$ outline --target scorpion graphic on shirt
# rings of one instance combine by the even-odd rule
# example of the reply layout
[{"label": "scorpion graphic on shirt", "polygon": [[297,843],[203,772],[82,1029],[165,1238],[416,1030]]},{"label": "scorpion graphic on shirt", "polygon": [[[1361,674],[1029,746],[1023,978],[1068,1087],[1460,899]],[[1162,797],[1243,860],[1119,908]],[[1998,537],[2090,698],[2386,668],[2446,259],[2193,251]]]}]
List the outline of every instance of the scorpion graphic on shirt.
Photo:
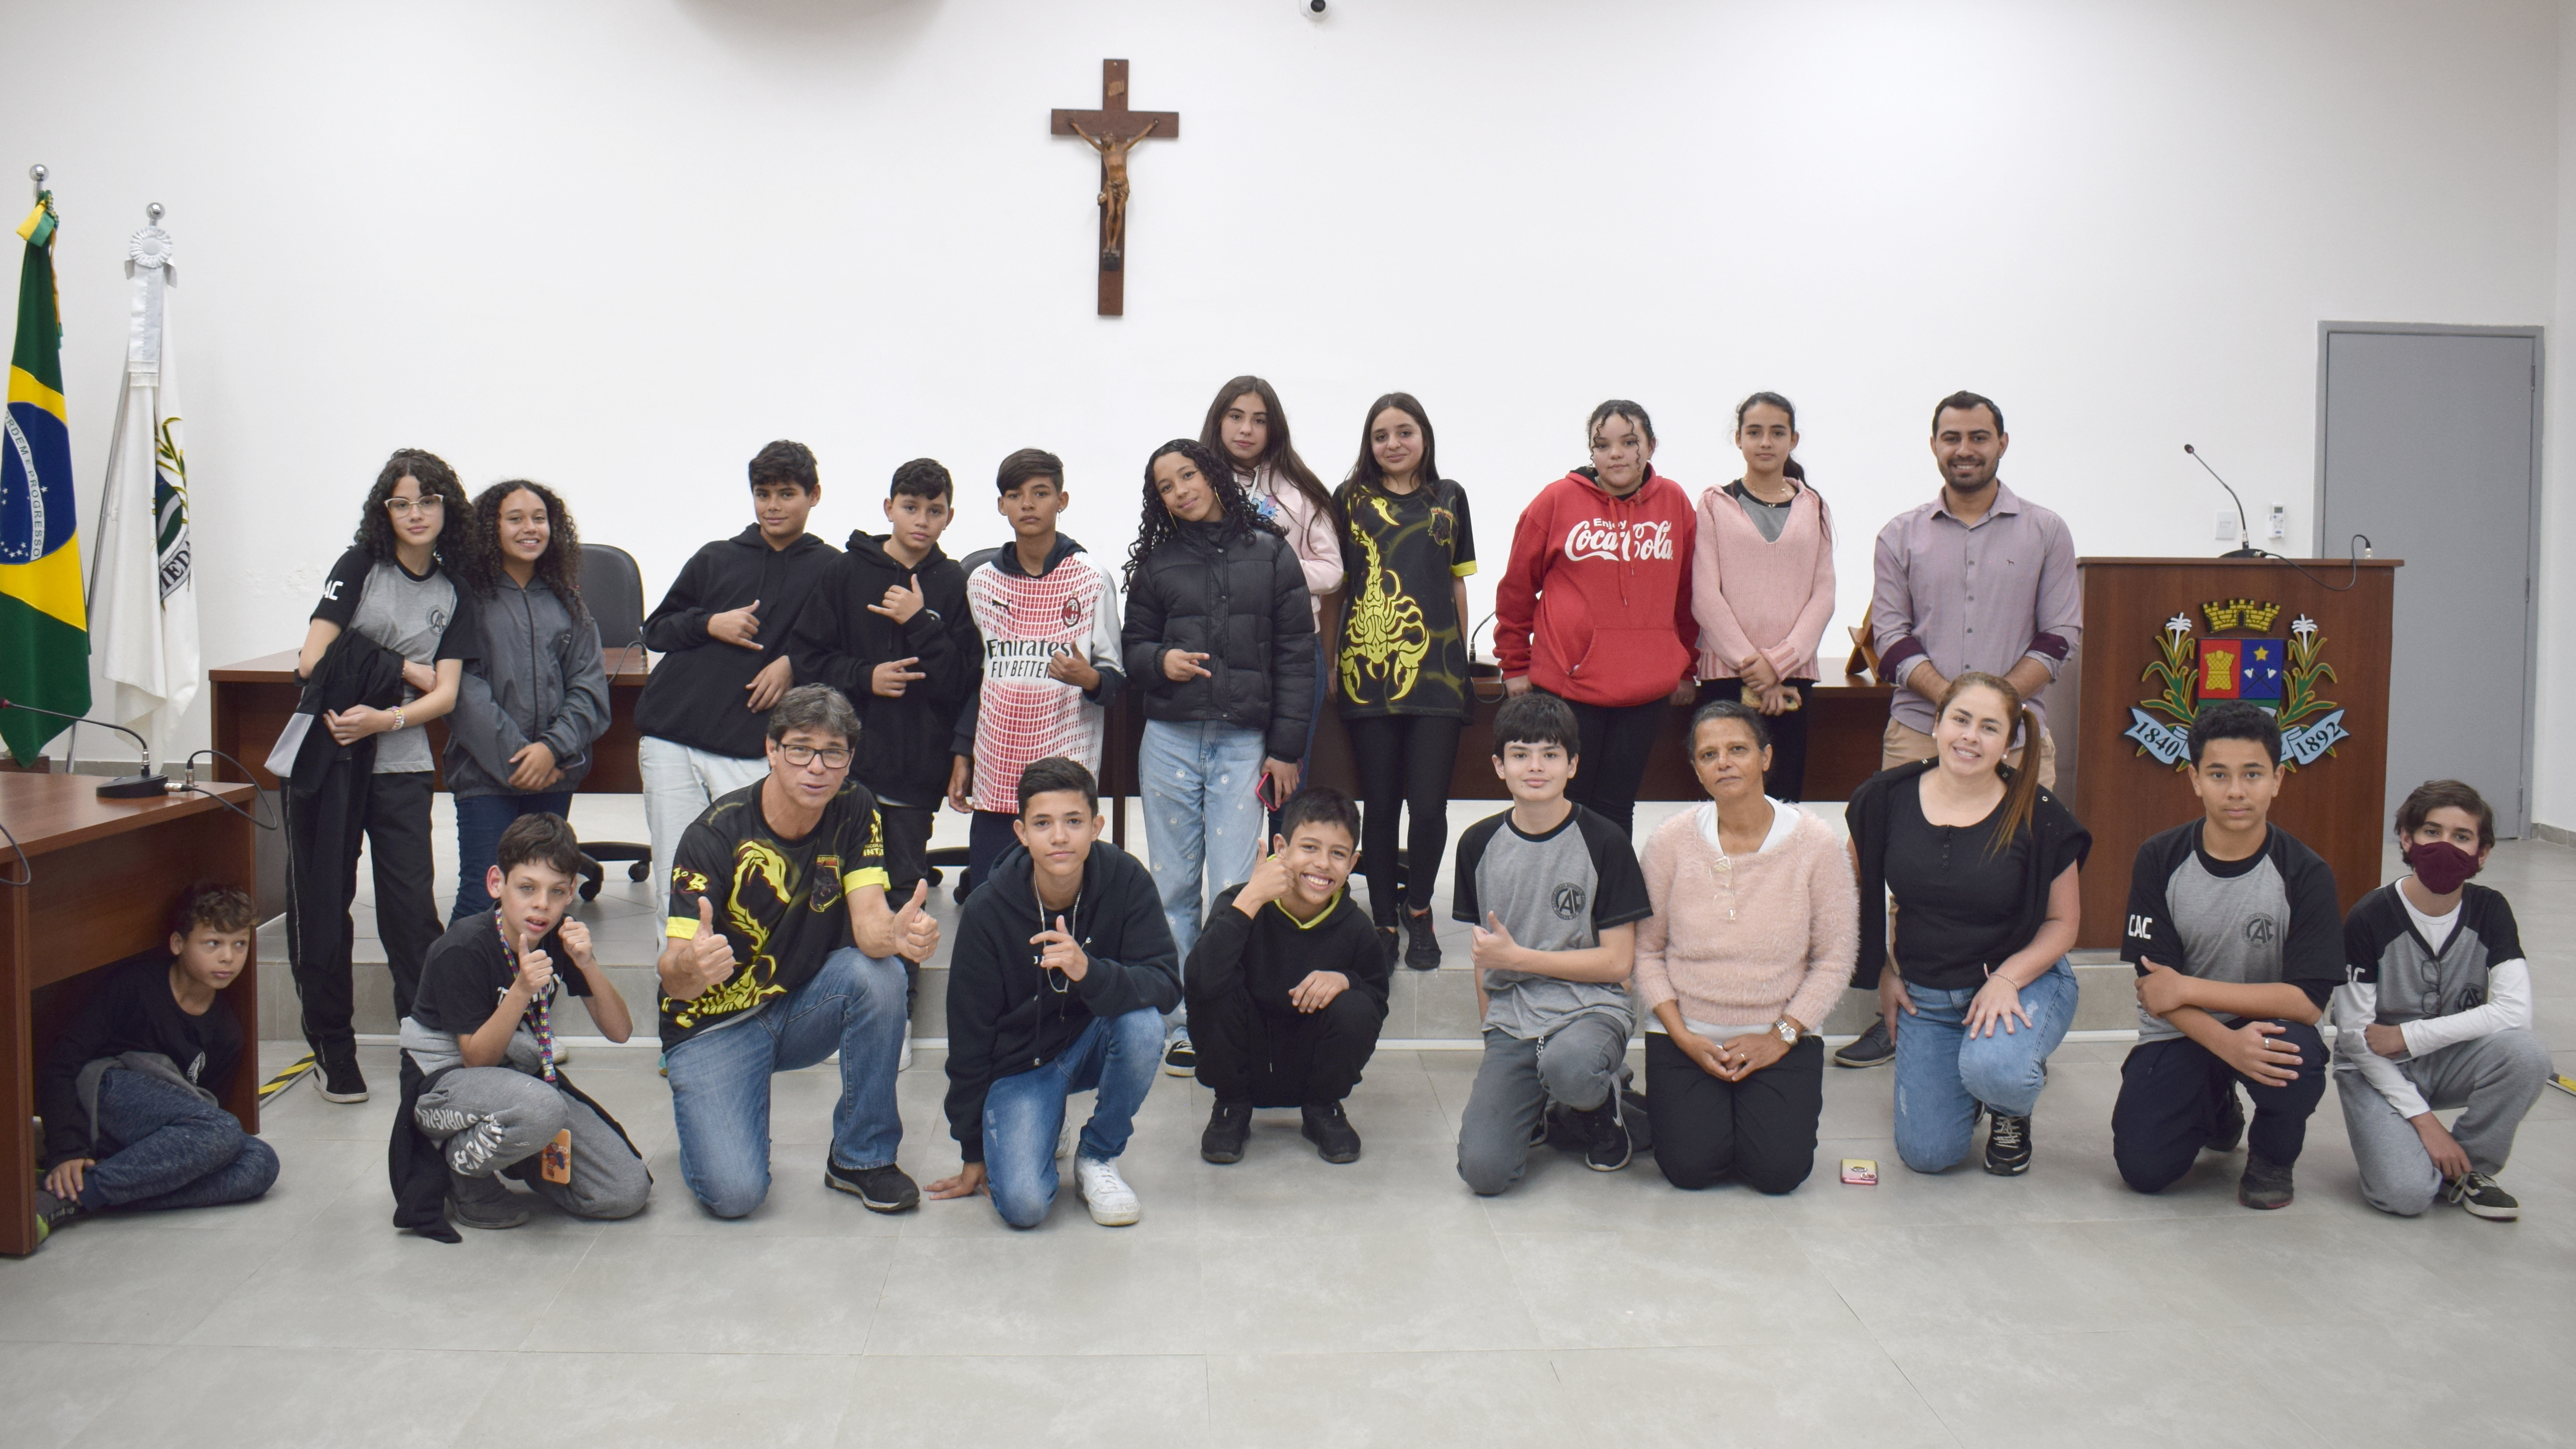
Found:
[{"label": "scorpion graphic on shirt", "polygon": [[[1365,555],[1367,565],[1364,581],[1352,601],[1345,622],[1341,669],[1345,697],[1358,697],[1363,677],[1371,676],[1388,681],[1390,702],[1411,693],[1431,646],[1431,636],[1418,601],[1397,590],[1383,569],[1378,546],[1367,530],[1355,526],[1350,530]],[[1374,508],[1391,531],[1398,523],[1384,498],[1366,497],[1363,505]]]}]

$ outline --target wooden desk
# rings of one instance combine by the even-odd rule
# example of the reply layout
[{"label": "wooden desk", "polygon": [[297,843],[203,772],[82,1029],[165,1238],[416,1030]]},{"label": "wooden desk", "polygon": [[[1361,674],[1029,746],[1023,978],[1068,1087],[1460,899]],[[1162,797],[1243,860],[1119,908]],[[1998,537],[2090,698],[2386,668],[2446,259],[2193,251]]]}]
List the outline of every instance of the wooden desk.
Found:
[{"label": "wooden desk", "polygon": [[[205,794],[175,794],[156,800],[99,800],[95,776],[0,773],[0,820],[17,839],[33,878],[26,888],[0,887],[0,1170],[0,1253],[24,1255],[35,1248],[32,1165],[40,1145],[32,1135],[35,1070],[55,1035],[84,1004],[94,983],[85,974],[140,954],[166,951],[168,913],[182,890],[199,880],[252,886],[255,826]],[[223,1102],[249,1132],[258,1132],[257,967],[255,939],[250,961],[222,999],[241,1027],[246,1053]],[[242,810],[253,808],[257,793],[247,785],[204,786]],[[0,872],[16,876],[18,857],[0,844]]]},{"label": "wooden desk", "polygon": [[[296,707],[302,690],[294,674],[296,651],[288,650],[211,670],[212,745],[244,762],[247,775],[219,763],[218,779],[252,782],[272,792],[278,785],[263,763]],[[637,751],[640,735],[635,724],[635,709],[650,672],[645,651],[631,646],[605,652],[611,708],[611,725],[594,745],[594,766],[579,788],[586,793],[640,793]],[[443,719],[428,725],[435,758],[446,744],[446,727]],[[444,789],[443,769],[434,787]]]}]

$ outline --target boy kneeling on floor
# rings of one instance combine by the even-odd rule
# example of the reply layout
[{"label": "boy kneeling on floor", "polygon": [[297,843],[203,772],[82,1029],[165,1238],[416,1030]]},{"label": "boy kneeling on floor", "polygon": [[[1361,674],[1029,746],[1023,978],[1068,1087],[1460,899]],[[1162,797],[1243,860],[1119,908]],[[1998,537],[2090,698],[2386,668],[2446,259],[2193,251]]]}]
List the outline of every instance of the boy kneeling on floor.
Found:
[{"label": "boy kneeling on floor", "polygon": [[632,1034],[629,1010],[594,955],[586,925],[565,917],[574,899],[582,857],[574,832],[562,816],[541,813],[521,816],[502,832],[486,885],[497,906],[453,924],[427,954],[411,1015],[401,1022],[404,1092],[394,1131],[395,1223],[429,1237],[458,1241],[447,1217],[464,1226],[499,1230],[524,1224],[529,1212],[499,1179],[514,1176],[569,1216],[622,1219],[644,1208],[652,1179],[636,1149],[617,1122],[555,1067],[552,1010],[559,982],[587,1000],[592,1021],[610,1042],[624,1042]]},{"label": "boy kneeling on floor", "polygon": [[185,894],[171,915],[170,960],[137,960],[113,969],[55,1045],[39,1087],[48,1159],[34,1192],[37,1241],[75,1217],[111,1210],[143,1211],[219,1205],[258,1197],[272,1185],[279,1171],[278,1156],[218,1104],[243,1060],[243,1035],[230,1009],[217,1009],[216,996],[239,976],[247,961],[257,911],[247,893],[228,886],[198,885]]}]

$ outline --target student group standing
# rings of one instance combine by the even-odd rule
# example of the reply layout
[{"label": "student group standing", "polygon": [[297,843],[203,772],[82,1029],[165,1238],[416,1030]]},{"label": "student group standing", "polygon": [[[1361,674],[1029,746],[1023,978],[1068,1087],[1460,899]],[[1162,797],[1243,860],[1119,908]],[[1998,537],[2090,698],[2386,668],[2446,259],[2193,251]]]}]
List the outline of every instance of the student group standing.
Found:
[{"label": "student group standing", "polygon": [[[771,1188],[774,1074],[837,1061],[824,1180],[876,1212],[912,1211],[925,1193],[897,1163],[913,983],[943,937],[926,909],[929,837],[942,800],[972,820],[948,989],[947,1117],[961,1163],[928,1197],[984,1197],[1015,1228],[1050,1216],[1064,1158],[1089,1215],[1113,1227],[1144,1216],[1119,1164],[1157,1075],[1193,1076],[1212,1093],[1201,1158],[1241,1162],[1260,1110],[1297,1108],[1301,1135],[1327,1164],[1363,1155],[1347,1105],[1378,1045],[1395,966],[1439,967],[1433,898],[1460,729],[1475,709],[1465,579],[1477,567],[1467,488],[1439,473],[1431,417],[1408,393],[1371,403],[1347,477],[1329,494],[1296,452],[1277,391],[1251,375],[1221,386],[1200,430],[1146,457],[1138,534],[1116,570],[1058,531],[1069,480],[1054,454],[1022,448],[996,469],[1008,544],[954,561],[939,546],[959,503],[950,470],[927,457],[897,468],[881,506],[888,528],[833,547],[805,532],[822,483],[811,451],[779,440],[750,460],[751,525],[697,551],[646,623],[658,660],[638,710],[648,827],[668,898],[655,1013],[687,1192],[719,1219],[754,1213]],[[1611,1173],[1648,1151],[1673,1187],[1793,1192],[1812,1174],[1827,1061],[1819,1028],[1847,988],[1874,993],[1877,1020],[1830,1062],[1892,1068],[1895,1153],[1914,1172],[2031,1170],[2036,1110],[2077,1001],[2070,951],[2092,836],[2053,793],[2054,745],[2039,697],[2081,641],[2071,539],[2058,516],[2002,486],[2002,411],[1974,393],[1942,399],[1930,430],[1940,494],[1879,531],[1869,623],[1892,700],[1881,769],[1847,803],[1847,838],[1802,808],[1806,713],[1833,604],[1833,514],[1798,462],[1795,406],[1757,392],[1734,413],[1743,476],[1691,499],[1656,468],[1646,409],[1614,398],[1585,420],[1589,462],[1546,486],[1518,518],[1494,619],[1502,685],[1489,762],[1511,803],[1458,838],[1450,918],[1466,926],[1482,1041],[1455,1162],[1474,1194],[1509,1192],[1544,1146]],[[570,995],[612,1041],[634,1027],[572,907],[588,862],[565,816],[607,720],[605,678],[566,500],[534,480],[497,482],[471,500],[443,460],[407,448],[380,470],[298,655],[305,695],[272,764],[287,780],[290,954],[323,1097],[358,1102],[349,908],[364,844],[402,1032],[391,1173],[400,1225],[433,1238],[524,1223],[535,1208],[610,1220],[644,1210],[654,1183],[625,1128],[571,1080],[553,1012]],[[2237,1198],[2257,1210],[2290,1205],[2308,1120],[2333,1082],[2370,1204],[2409,1217],[2443,1201],[2496,1221],[2519,1213],[2497,1178],[2550,1066],[2510,904],[2473,880],[2493,846],[2493,812],[2463,783],[2427,781],[2395,813],[2407,874],[2341,915],[2324,861],[2267,819],[2283,780],[2279,727],[2259,706],[2216,702],[2191,727],[2187,773],[2202,814],[2148,841],[2132,864],[2124,956],[2136,969],[2139,1029],[2112,1113],[2114,1169],[2137,1192],[2167,1190],[2206,1152],[2244,1153]],[[39,1224],[256,1197],[276,1178],[276,1156],[212,1105],[246,1063],[216,1002],[247,953],[247,898],[201,887],[173,906],[169,961],[133,964],[99,992],[46,1065]],[[1108,701],[1141,689],[1147,865],[1103,839],[1098,778]],[[1686,760],[1706,796],[1633,848],[1634,799],[1660,719],[1691,704]],[[460,872],[443,934],[429,892],[430,721],[446,717]],[[1352,737],[1359,798],[1305,780],[1327,705]]]}]

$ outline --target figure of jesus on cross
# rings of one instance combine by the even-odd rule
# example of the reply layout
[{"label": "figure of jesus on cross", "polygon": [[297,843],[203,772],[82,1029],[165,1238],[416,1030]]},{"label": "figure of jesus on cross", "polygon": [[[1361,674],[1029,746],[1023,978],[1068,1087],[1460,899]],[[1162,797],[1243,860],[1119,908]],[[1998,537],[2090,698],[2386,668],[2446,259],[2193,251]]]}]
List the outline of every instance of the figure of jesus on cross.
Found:
[{"label": "figure of jesus on cross", "polygon": [[1105,271],[1122,270],[1124,210],[1130,187],[1126,169],[1126,157],[1130,149],[1154,130],[1156,122],[1150,119],[1143,129],[1128,137],[1094,137],[1084,130],[1078,121],[1069,123],[1074,133],[1093,147],[1103,157],[1103,188],[1096,201],[1103,210],[1102,252],[1101,265]]},{"label": "figure of jesus on cross", "polygon": [[1100,215],[1098,239],[1098,316],[1123,315],[1125,232],[1131,187],[1127,158],[1134,145],[1145,138],[1178,139],[1180,118],[1176,113],[1131,111],[1128,105],[1128,61],[1121,59],[1104,60],[1102,109],[1085,111],[1055,109],[1051,116],[1051,135],[1079,137],[1100,156],[1101,180],[1096,200]]}]

